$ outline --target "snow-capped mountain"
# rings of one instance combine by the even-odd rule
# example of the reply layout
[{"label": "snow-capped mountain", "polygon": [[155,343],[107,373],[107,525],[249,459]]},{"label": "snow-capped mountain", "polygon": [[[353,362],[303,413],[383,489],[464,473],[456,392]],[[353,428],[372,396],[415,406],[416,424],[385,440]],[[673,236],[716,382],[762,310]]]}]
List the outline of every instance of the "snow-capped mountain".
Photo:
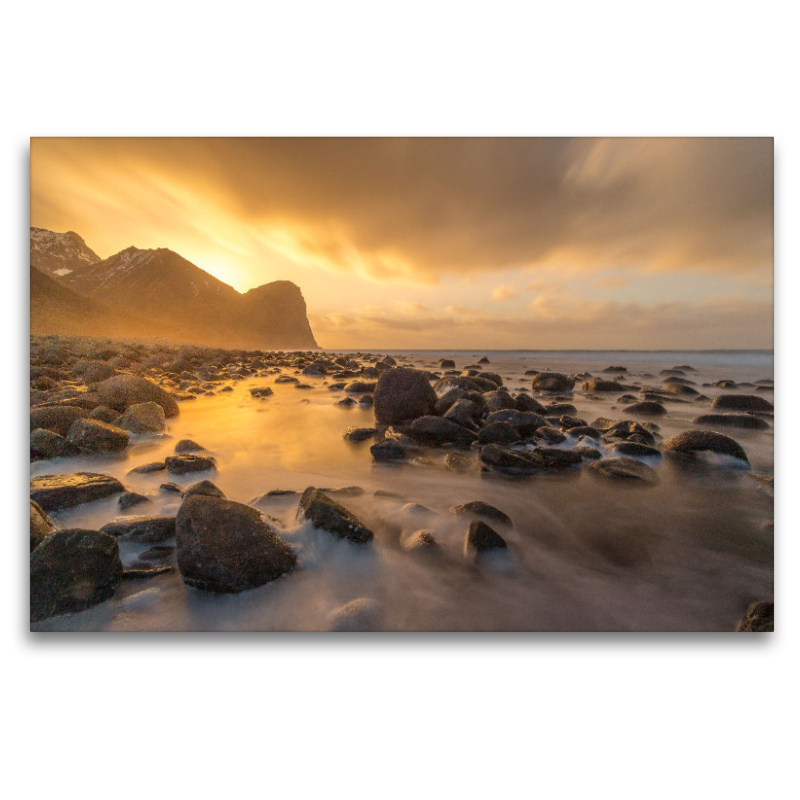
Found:
[{"label": "snow-capped mountain", "polygon": [[30,227],[30,251],[31,265],[58,281],[65,284],[71,283],[75,276],[90,266],[100,261],[100,257],[88,247],[83,239],[75,232],[58,233],[40,228]]},{"label": "snow-capped mountain", "polygon": [[[147,250],[130,247],[106,259],[93,261],[62,275],[47,273],[81,297],[89,299],[102,308],[148,322],[151,335],[169,337],[177,340],[222,347],[246,347],[258,349],[304,349],[317,346],[306,315],[306,305],[299,287],[288,281],[276,281],[256,288],[243,295],[171,250],[164,248]],[[40,241],[48,242],[47,232],[31,228],[31,263],[35,268],[34,253],[40,253]],[[85,243],[75,234],[50,234],[54,237],[72,236],[85,247]],[[91,335],[91,318],[89,318],[85,335]],[[31,288],[33,310],[34,284],[32,279]],[[37,234],[34,252],[34,230]],[[128,335],[140,336],[139,332]]]}]

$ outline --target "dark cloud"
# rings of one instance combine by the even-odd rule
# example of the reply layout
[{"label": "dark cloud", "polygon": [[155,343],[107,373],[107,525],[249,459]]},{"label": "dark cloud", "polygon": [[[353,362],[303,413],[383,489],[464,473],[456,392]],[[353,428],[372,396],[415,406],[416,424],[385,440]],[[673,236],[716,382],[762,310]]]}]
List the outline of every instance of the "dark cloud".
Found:
[{"label": "dark cloud", "polygon": [[646,271],[701,270],[738,274],[770,271],[772,263],[773,189],[773,148],[772,139],[467,139],[111,139],[35,140],[32,149],[32,207],[55,201],[37,190],[37,152],[59,158],[103,195],[117,190],[143,200],[132,187],[165,176],[258,229],[284,231],[297,255],[321,262],[333,269],[359,271],[380,279],[436,280],[443,274],[554,264],[583,269],[628,266]]}]

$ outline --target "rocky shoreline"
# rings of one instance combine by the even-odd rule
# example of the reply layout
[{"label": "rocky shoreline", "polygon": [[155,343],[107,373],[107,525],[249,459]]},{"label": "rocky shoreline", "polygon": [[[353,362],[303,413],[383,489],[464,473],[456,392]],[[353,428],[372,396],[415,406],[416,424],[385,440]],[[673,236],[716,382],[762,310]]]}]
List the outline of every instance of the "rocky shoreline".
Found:
[{"label": "rocky shoreline", "polygon": [[[254,381],[249,401],[269,407],[276,385],[294,388],[301,404],[305,389],[327,388],[333,405],[373,410],[373,425],[345,427],[341,436],[373,463],[395,469],[422,467],[504,481],[531,481],[541,477],[589,475],[601,486],[623,484],[645,492],[658,485],[665,462],[680,473],[750,471],[750,458],[734,433],[771,428],[773,381],[697,383],[692,365],[675,365],[656,374],[629,375],[626,366],[610,365],[594,374],[528,370],[529,385],[510,391],[487,357],[457,368],[454,359],[441,359],[437,369],[421,369],[400,358],[372,353],[273,352],[213,349],[138,342],[42,336],[31,338],[31,461],[37,463],[66,458],[104,459],[123,456],[133,441],[167,436],[169,421],[180,416],[182,406],[201,397],[226,396],[241,381]],[[260,511],[258,499],[248,504],[229,500],[214,482],[218,460],[198,442],[181,439],[168,457],[136,466],[129,474],[152,476],[155,495],[173,494],[180,501],[175,515],[145,514],[152,497],[101,471],[35,473],[31,479],[31,623],[82,611],[109,600],[123,582],[176,572],[191,590],[214,594],[238,594],[275,581],[301,568],[279,521]],[[301,494],[283,494],[296,504],[296,519],[358,548],[370,548],[381,534],[347,507],[347,496],[364,492],[357,486],[334,489],[309,485]],[[450,514],[463,523],[463,558],[477,570],[488,559],[504,558],[514,521],[503,509],[479,500],[452,505]],[[444,549],[424,504],[404,505],[402,514],[418,523],[405,528],[399,543],[408,556],[440,557]],[[330,611],[329,630],[380,629],[381,605],[367,596]],[[96,529],[59,528],[57,512],[114,497],[121,513]],[[736,630],[772,630],[772,604],[765,598],[753,597]],[[672,409],[687,404],[698,410],[690,427],[667,437],[661,433]],[[614,397],[617,418],[579,415],[578,405]],[[150,545],[123,568],[120,544]]]}]

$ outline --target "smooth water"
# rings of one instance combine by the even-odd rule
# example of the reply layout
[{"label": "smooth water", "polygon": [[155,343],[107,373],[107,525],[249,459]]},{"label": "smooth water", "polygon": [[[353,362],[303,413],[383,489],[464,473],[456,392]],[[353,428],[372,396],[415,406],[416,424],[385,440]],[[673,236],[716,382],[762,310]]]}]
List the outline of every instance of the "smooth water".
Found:
[{"label": "smooth water", "polygon": [[[579,472],[517,479],[447,471],[442,462],[445,451],[432,450],[426,461],[401,465],[374,465],[368,449],[373,440],[355,444],[341,438],[346,427],[375,425],[372,408],[334,406],[344,394],[327,389],[330,378],[301,377],[312,389],[274,383],[275,375],[232,382],[233,391],[182,403],[180,417],[169,421],[169,437],[137,437],[122,458],[87,456],[33,463],[30,474],[99,471],[119,477],[128,489],[149,495],[153,503],[130,508],[125,514],[176,514],[181,496],[158,491],[164,480],[186,486],[205,477],[211,479],[230,499],[247,503],[274,489],[361,487],[364,493],[333,495],[376,532],[370,546],[354,545],[296,520],[297,494],[263,499],[256,507],[280,521],[278,532],[298,551],[298,569],[274,583],[232,597],[206,594],[184,586],[177,570],[145,581],[124,581],[112,599],[84,612],[34,624],[34,630],[205,631],[209,630],[308,631],[329,629],[336,609],[357,598],[370,598],[380,605],[371,627],[389,631],[657,631],[732,630],[752,599],[773,599],[773,503],[771,487],[752,475],[773,473],[773,431],[724,430],[745,448],[753,471],[737,468],[724,459],[704,470],[688,472],[663,459],[643,459],[658,470],[660,483],[653,487],[622,485]],[[531,385],[526,369],[599,373],[607,365],[627,366],[625,381],[658,386],[658,370],[685,363],[698,369],[688,375],[710,399],[722,391],[700,385],[726,379],[742,382],[773,378],[773,352],[711,353],[580,352],[572,353],[434,351],[397,353],[398,362],[437,370],[439,357],[454,357],[458,369],[488,355],[487,370],[499,373],[512,392]],[[477,564],[464,556],[464,540],[469,522],[452,517],[449,506],[478,499],[492,503],[512,517],[513,529],[498,528],[510,546],[508,552]],[[129,476],[132,467],[168,456],[180,438],[193,438],[216,456],[218,471],[177,477],[162,472]],[[59,527],[98,528],[118,515],[117,496],[53,514]],[[667,403],[668,415],[655,419],[664,438],[693,426],[690,419],[710,410],[707,402]],[[597,401],[576,390],[571,401],[589,424],[598,416],[624,419],[616,394]],[[403,538],[420,527],[434,530],[443,550],[437,557],[403,550]],[[121,554],[126,566],[150,546],[122,543]],[[252,399],[250,387],[270,384],[275,395],[264,400]],[[412,501],[433,511],[429,517],[402,508]],[[376,497],[375,490],[398,495]]]}]

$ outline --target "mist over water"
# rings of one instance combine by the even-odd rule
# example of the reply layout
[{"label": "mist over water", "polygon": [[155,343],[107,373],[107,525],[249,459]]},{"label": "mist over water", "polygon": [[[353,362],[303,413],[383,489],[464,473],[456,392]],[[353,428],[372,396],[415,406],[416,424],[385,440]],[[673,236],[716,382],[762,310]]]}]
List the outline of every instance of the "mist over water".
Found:
[{"label": "mist over water", "polygon": [[[666,459],[641,459],[657,470],[660,482],[652,488],[598,479],[584,469],[564,474],[511,479],[479,472],[455,473],[443,467],[444,450],[430,450],[425,462],[396,465],[374,464],[368,450],[373,440],[354,444],[341,438],[346,427],[375,425],[372,408],[334,406],[343,393],[329,390],[330,379],[302,376],[309,389],[274,383],[275,375],[232,382],[233,391],[182,403],[180,417],[169,420],[169,437],[134,437],[123,458],[87,456],[33,463],[31,475],[94,470],[119,477],[128,489],[148,495],[152,502],[129,509],[127,514],[176,514],[181,495],[159,492],[159,484],[171,480],[185,487],[207,476],[232,500],[251,503],[276,520],[276,531],[298,552],[298,569],[271,584],[237,595],[210,595],[185,586],[177,570],[145,581],[124,581],[112,599],[79,614],[50,619],[32,626],[37,630],[198,630],[311,631],[331,628],[338,608],[362,597],[376,601],[372,627],[380,630],[423,631],[655,631],[732,630],[752,599],[773,599],[773,504],[771,489],[752,475],[773,473],[773,431],[722,430],[743,445],[752,471],[723,458],[703,469],[687,470]],[[698,370],[688,375],[710,399],[723,391],[701,385],[727,379],[741,383],[773,378],[772,351],[675,352],[385,351],[394,353],[399,363],[437,370],[439,357],[454,357],[459,369],[486,355],[511,392],[530,387],[529,369],[598,374],[607,365],[627,366],[622,382],[659,385],[659,370],[686,363]],[[303,491],[308,485],[322,488],[361,487],[363,494],[332,494],[376,532],[368,546],[352,545],[295,518],[299,495],[261,497],[275,488]],[[511,528],[497,527],[509,545],[508,552],[476,563],[463,555],[468,520],[454,518],[449,507],[481,499],[503,510],[514,521]],[[163,472],[129,476],[132,467],[166,457],[182,437],[196,440],[216,457],[218,472],[175,477]],[[117,496],[52,514],[59,527],[99,528],[118,515]],[[691,419],[710,410],[708,402],[667,403],[668,415],[655,419],[664,438],[692,427]],[[571,401],[588,424],[598,417],[627,419],[616,397],[590,399],[577,390]],[[416,554],[402,548],[404,538],[421,527],[433,530],[442,547],[439,554]],[[149,546],[120,542],[123,562],[127,567]],[[269,384],[275,394],[264,400],[251,398],[249,388]],[[430,515],[404,508],[410,502],[428,507]]]}]

